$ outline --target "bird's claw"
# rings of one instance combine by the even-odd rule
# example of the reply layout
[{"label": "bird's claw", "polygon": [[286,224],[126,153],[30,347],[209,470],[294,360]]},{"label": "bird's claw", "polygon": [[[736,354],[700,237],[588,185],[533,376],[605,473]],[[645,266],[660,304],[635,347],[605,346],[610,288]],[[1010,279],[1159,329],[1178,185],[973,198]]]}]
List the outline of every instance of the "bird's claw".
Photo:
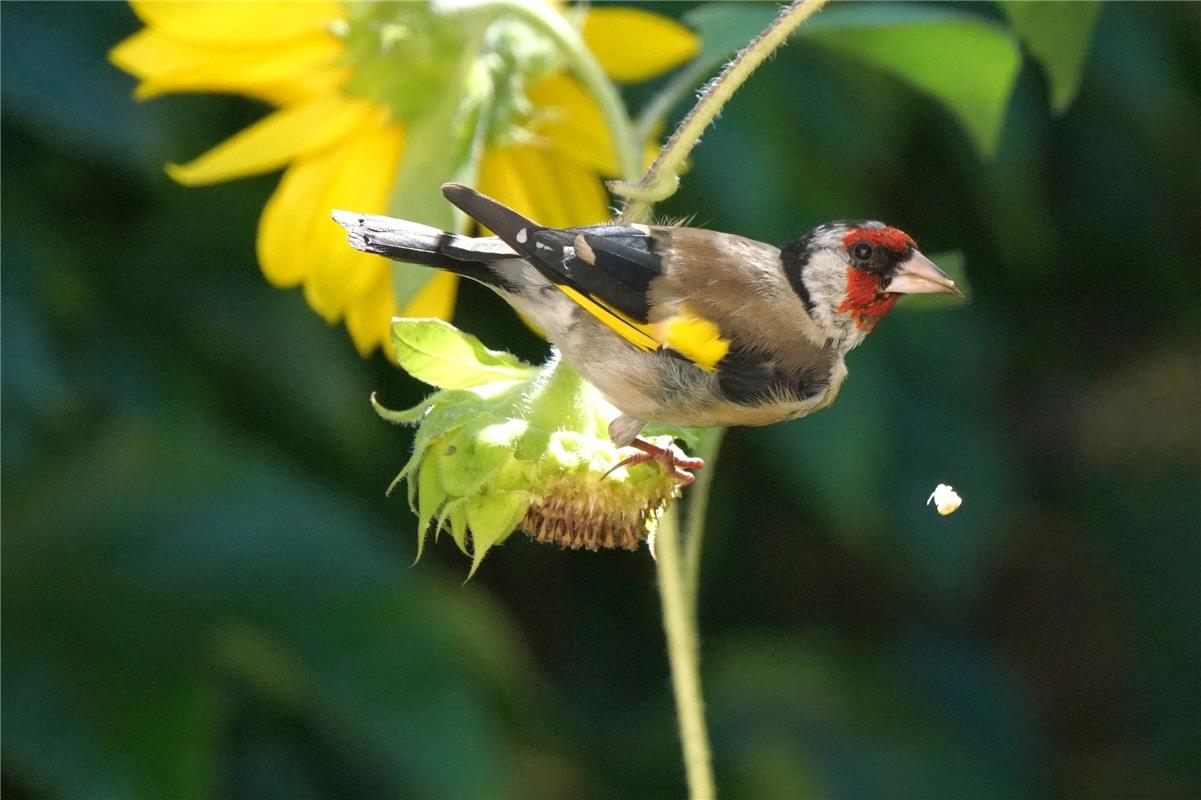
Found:
[{"label": "bird's claw", "polygon": [[641,451],[622,460],[609,469],[602,478],[606,477],[619,468],[653,461],[661,465],[667,473],[675,478],[683,486],[691,485],[695,480],[695,476],[687,470],[693,470],[703,468],[705,464],[704,459],[688,456],[673,445],[664,448],[640,439],[635,439],[629,446]]}]

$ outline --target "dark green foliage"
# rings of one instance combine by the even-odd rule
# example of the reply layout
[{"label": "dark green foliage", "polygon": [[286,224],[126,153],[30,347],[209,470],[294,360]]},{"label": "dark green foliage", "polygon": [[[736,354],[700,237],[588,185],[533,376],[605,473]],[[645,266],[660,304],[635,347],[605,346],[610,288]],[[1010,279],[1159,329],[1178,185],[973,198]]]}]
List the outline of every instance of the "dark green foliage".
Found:
[{"label": "dark green foliage", "polygon": [[[1197,621],[1201,558],[1201,331],[1195,306],[1201,185],[1201,21],[1190,4],[1067,4],[1055,11],[959,5],[833,7],[756,75],[698,147],[680,193],[659,211],[779,243],[831,218],[882,218],[915,235],[926,253],[959,252],[972,291],[968,305],[898,309],[849,360],[851,376],[834,408],[792,424],[730,434],[720,459],[700,589],[703,660],[719,787],[731,797],[1197,797],[1201,655]],[[382,494],[408,450],[410,432],[380,422],[366,401],[374,389],[391,408],[416,404],[424,389],[379,358],[358,360],[347,335],[262,279],[254,260],[254,226],[274,178],[193,190],[171,185],[160,165],[188,158],[260,116],[262,107],[235,98],[173,97],[138,106],[104,52],[136,26],[125,5],[3,3],[3,291],[3,782],[5,797],[679,797],[683,784],[651,565],[646,553],[567,553],[514,538],[464,587],[462,557],[444,541],[412,569],[414,521],[403,499]],[[947,24],[1034,59],[996,64],[986,116],[955,100],[977,73],[936,58],[909,75],[888,59],[948,43]],[[469,286],[455,322],[487,343],[536,361],[545,350],[494,297]],[[720,30],[741,30],[753,9],[664,7]],[[954,484],[966,502],[948,519],[921,505],[938,481]]]}]

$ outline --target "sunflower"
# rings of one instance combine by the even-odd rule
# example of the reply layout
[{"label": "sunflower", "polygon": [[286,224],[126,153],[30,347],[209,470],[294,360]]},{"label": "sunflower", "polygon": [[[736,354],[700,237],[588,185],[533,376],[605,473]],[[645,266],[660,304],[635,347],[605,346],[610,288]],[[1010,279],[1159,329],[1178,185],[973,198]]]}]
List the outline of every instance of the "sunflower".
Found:
[{"label": "sunflower", "polygon": [[[451,316],[458,278],[385,261],[350,249],[328,215],[335,206],[408,217],[450,228],[455,222],[434,194],[443,179],[462,179],[544,224],[566,226],[598,222],[610,216],[602,179],[618,175],[614,139],[599,105],[572,73],[554,42],[519,15],[507,15],[504,3],[462,3],[206,2],[132,2],[144,27],[112,49],[111,61],[140,80],[134,96],[145,99],[172,92],[224,92],[253,97],[276,108],[263,119],[186,164],[167,166],[171,177],[191,187],[284,169],[282,179],[264,208],[258,230],[257,255],[265,277],[279,288],[302,286],[309,305],[330,323],[344,319],[357,349],[365,355],[386,339],[393,316]],[[679,65],[697,51],[696,35],[666,18],[628,7],[577,9],[516,0],[509,5],[570,17],[579,24],[579,37],[612,81],[639,82]]]}]

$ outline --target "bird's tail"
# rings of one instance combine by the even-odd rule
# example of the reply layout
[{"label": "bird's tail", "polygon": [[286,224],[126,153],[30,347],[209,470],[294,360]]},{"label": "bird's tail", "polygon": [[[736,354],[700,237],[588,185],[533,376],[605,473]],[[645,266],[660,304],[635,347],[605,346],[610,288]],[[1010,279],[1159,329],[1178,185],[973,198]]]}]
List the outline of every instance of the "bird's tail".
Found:
[{"label": "bird's tail", "polygon": [[333,210],[332,217],[347,230],[349,244],[358,250],[420,265],[443,268],[450,266],[447,257],[441,253],[441,244],[454,235],[432,227],[413,222],[375,215],[363,215],[341,210]]},{"label": "bird's tail", "polygon": [[447,270],[495,286],[499,277],[486,266],[491,262],[516,257],[514,250],[496,237],[467,237],[418,223],[384,216],[359,214],[341,210],[334,210],[331,217],[346,229],[350,245],[361,251],[385,256],[394,260]]}]

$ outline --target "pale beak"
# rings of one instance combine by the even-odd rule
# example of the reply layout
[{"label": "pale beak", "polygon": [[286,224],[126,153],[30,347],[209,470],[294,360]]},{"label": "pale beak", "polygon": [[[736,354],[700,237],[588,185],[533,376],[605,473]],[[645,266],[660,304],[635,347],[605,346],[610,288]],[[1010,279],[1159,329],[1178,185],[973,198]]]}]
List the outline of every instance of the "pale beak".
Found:
[{"label": "pale beak", "polygon": [[963,297],[963,293],[948,276],[931,261],[915,249],[911,256],[899,265],[894,276],[884,288],[884,292],[909,294],[926,293],[944,293],[953,294]]}]

